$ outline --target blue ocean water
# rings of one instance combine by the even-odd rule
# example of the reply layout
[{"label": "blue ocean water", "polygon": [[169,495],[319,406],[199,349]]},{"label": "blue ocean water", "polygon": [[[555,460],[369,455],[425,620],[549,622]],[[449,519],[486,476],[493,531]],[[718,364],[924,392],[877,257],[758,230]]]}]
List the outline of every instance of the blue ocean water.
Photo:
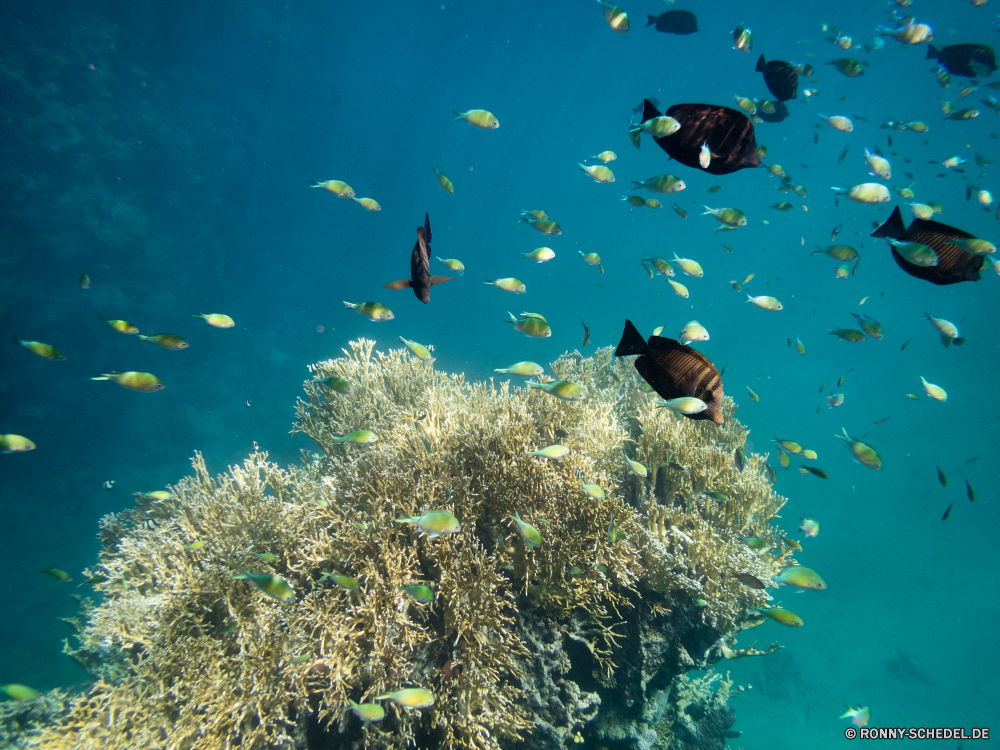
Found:
[{"label": "blue ocean water", "polygon": [[[0,95],[2,103],[0,326],[4,334],[54,344],[68,359],[50,363],[15,345],[0,347],[0,432],[27,435],[38,450],[0,456],[7,589],[0,601],[0,683],[21,682],[42,689],[86,683],[86,675],[61,650],[82,569],[96,561],[98,518],[131,505],[131,492],[157,490],[185,475],[192,451],[203,451],[213,472],[239,460],[257,443],[279,463],[294,463],[312,442],[288,432],[308,363],[338,355],[348,341],[364,335],[388,350],[401,336],[435,346],[436,367],[477,380],[523,358],[545,363],[580,346],[584,320],[596,347],[616,344],[627,316],[645,336],[663,324],[667,336],[697,318],[712,336],[698,347],[720,367],[756,450],[778,460],[771,437],[791,438],[817,451],[828,481],[778,468],[777,489],[789,498],[781,523],[790,531],[807,515],[822,524],[798,559],[823,574],[828,590],[778,597],[806,621],[798,630],[771,623],[742,635],[738,645],[783,643],[771,656],[718,665],[751,690],[731,700],[742,736],[733,747],[842,747],[845,703],[869,705],[874,726],[997,726],[997,490],[997,283],[988,265],[980,282],[937,287],[903,274],[871,231],[901,200],[869,207],[833,198],[829,187],[869,182],[863,148],[879,146],[893,163],[892,187],[915,183],[916,200],[943,202],[942,221],[988,239],[999,237],[995,215],[964,195],[970,182],[1000,194],[996,166],[976,167],[975,152],[1000,162],[999,123],[980,90],[960,102],[983,111],[972,121],[944,121],[936,99],[956,99],[965,79],[939,89],[924,45],[844,52],[823,38],[822,23],[840,27],[862,45],[893,8],[883,4],[635,3],[628,35],[612,33],[597,2],[388,4],[326,3],[93,3],[83,7],[15,0],[0,7]],[[628,142],[626,120],[643,98],[735,106],[731,94],[770,98],[754,63],[758,55],[815,64],[815,83],[803,78],[788,120],[757,125],[757,141],[809,194],[782,194],[764,168],[715,177],[670,161],[648,137],[637,152]],[[433,288],[431,305],[382,285],[407,274],[410,250],[425,211],[432,217],[434,255],[464,261],[464,277]],[[916,1],[911,11],[935,29],[935,43],[996,42],[993,10],[953,0]],[[705,267],[686,301],[640,268],[641,257],[676,253]],[[631,182],[665,173],[678,174],[688,186],[655,211],[621,202]],[[837,280],[830,258],[809,255],[836,227],[864,255],[856,276]],[[192,342],[187,351],[167,351],[104,327],[97,317],[132,321],[144,333],[172,332]],[[678,37],[642,27],[644,17],[677,7],[697,13],[699,33]],[[88,378],[112,370],[154,371],[167,388],[147,395]],[[855,325],[851,310],[875,316],[887,330],[882,341],[839,342],[825,331]],[[542,312],[555,331],[550,339],[528,340],[506,324],[508,310]],[[836,435],[842,428],[877,447],[886,465],[877,473],[856,463]],[[339,178],[383,206],[376,214],[309,185]],[[969,343],[944,350],[923,312],[958,322]],[[520,209],[544,208],[564,229],[548,238],[517,222]],[[608,148],[616,184],[596,184],[576,164]],[[701,205],[739,207],[749,225],[721,234]],[[781,298],[780,313],[753,308],[729,284],[752,274],[747,291]],[[376,324],[344,307],[342,301],[383,301],[396,320]],[[485,132],[452,120],[452,110],[494,111],[501,128]],[[846,78],[825,62],[845,55],[871,62],[862,78]],[[744,21],[755,31],[751,55],[732,49],[731,30]],[[853,117],[853,133],[816,128],[820,113]],[[527,283],[524,297],[486,286],[482,280],[511,276]],[[195,311],[231,314],[237,326],[220,331],[191,316]],[[927,134],[879,129],[886,120],[924,120]],[[948,389],[946,404],[923,396],[920,375]],[[557,258],[539,266],[520,255],[545,244]],[[51,566],[71,571],[77,580],[63,585],[37,572]],[[453,179],[455,195],[440,190],[432,166]],[[579,252],[601,254],[604,274],[580,260]],[[964,174],[932,163],[965,156]],[[843,391],[844,405],[830,410],[824,397]],[[805,358],[787,345],[789,335],[807,344]],[[768,207],[786,199],[795,207],[785,214]]]}]

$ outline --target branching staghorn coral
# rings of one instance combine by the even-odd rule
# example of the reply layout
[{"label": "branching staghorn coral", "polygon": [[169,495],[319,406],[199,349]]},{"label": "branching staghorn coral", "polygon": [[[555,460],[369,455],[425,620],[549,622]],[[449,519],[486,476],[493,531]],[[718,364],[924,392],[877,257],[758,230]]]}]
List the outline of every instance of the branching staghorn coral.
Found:
[{"label": "branching staghorn coral", "polygon": [[[591,359],[569,353],[551,365],[556,377],[582,385],[588,398],[573,403],[505,382],[468,383],[400,350],[383,353],[361,339],[339,358],[311,366],[315,378],[341,377],[354,387],[348,395],[310,379],[297,406],[295,428],[315,439],[323,455],[304,455],[303,466],[282,470],[257,450],[241,465],[213,478],[197,453],[193,475],[178,483],[168,500],[139,497],[136,508],[102,520],[103,553],[94,571],[105,600],[88,612],[72,653],[100,679],[72,708],[69,718],[44,734],[45,747],[156,746],[197,749],[331,746],[335,736],[374,748],[435,747],[494,750],[530,737],[533,747],[555,747],[575,737],[605,709],[618,718],[634,712],[629,736],[649,735],[640,710],[651,693],[688,671],[724,657],[749,611],[770,598],[733,577],[746,572],[767,583],[780,564],[789,564],[790,549],[771,524],[784,502],[765,481],[761,457],[749,456],[742,472],[734,466],[733,452],[747,437],[727,400],[725,427],[678,417],[642,394],[632,363],[600,348]],[[348,707],[404,687],[423,687],[436,697],[431,709],[411,710],[387,703],[385,720],[364,726]],[[295,600],[278,602],[237,577],[244,572],[278,576],[291,586]],[[441,509],[457,516],[461,532],[432,536],[410,520]],[[376,433],[373,445],[356,445],[335,440],[358,429]],[[560,461],[528,455],[556,442],[571,449]],[[541,545],[528,545],[512,519],[515,514],[539,532]],[[419,584],[433,589],[433,602],[413,601],[402,588]],[[623,454],[648,466],[645,479],[628,473]],[[760,555],[742,540],[759,535],[771,549]],[[564,712],[542,708],[545,702],[571,700]],[[725,493],[723,503],[705,493]]]}]

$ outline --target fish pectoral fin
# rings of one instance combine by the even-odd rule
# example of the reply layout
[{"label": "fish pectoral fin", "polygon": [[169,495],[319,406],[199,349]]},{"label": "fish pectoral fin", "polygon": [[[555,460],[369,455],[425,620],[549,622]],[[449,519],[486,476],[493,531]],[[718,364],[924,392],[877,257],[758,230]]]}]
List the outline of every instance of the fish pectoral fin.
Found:
[{"label": "fish pectoral fin", "polygon": [[412,288],[413,285],[410,279],[402,278],[389,283],[383,286],[388,289],[401,289]]},{"label": "fish pectoral fin", "polygon": [[455,277],[450,277],[438,275],[430,276],[429,285],[432,286],[451,280],[454,280]]}]

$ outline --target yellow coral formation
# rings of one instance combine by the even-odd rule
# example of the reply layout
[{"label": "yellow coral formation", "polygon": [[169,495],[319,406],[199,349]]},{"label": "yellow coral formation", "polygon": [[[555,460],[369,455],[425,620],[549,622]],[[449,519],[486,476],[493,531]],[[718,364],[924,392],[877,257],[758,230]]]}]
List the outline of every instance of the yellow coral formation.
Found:
[{"label": "yellow coral formation", "polygon": [[[310,367],[316,377],[342,376],[354,385],[353,394],[335,394],[312,379],[297,406],[295,430],[308,434],[324,451],[297,468],[281,469],[259,451],[214,479],[196,454],[193,475],[179,482],[168,500],[141,499],[134,510],[102,520],[101,604],[89,612],[73,653],[102,679],[73,705],[69,719],[44,734],[45,747],[164,746],[182,748],[275,747],[301,736],[302,728],[368,738],[369,747],[400,748],[417,744],[484,750],[499,748],[499,738],[523,738],[538,721],[525,701],[537,664],[527,644],[552,640],[529,632],[543,621],[586,650],[595,677],[604,686],[615,684],[627,631],[624,610],[640,608],[656,622],[667,623],[683,609],[720,642],[769,597],[738,582],[733,573],[750,573],[764,581],[791,557],[781,533],[769,525],[785,500],[771,491],[756,455],[738,472],[731,456],[747,437],[727,400],[725,428],[660,411],[640,392],[632,364],[601,348],[590,359],[568,353],[551,366],[557,378],[583,386],[588,399],[569,403],[503,382],[467,383],[399,350],[375,353],[372,341],[360,340],[339,358]],[[389,706],[383,723],[362,727],[345,707],[403,687],[424,687],[436,696],[434,708],[416,711]],[[461,533],[431,538],[393,520],[438,509],[452,511],[463,525]],[[281,576],[295,591],[295,599],[283,605],[233,577],[242,570]],[[509,517],[516,513],[541,532],[541,547],[528,550]],[[380,438],[372,446],[346,446],[333,439],[358,429],[373,430]],[[527,454],[558,440],[572,450],[562,461],[546,461]],[[417,606],[400,589],[419,582],[436,591],[434,603]],[[646,480],[626,473],[622,451],[651,468]],[[332,571],[358,579],[358,591],[346,591],[321,576]],[[761,557],[741,540],[759,535],[774,551]],[[671,664],[684,672],[696,662],[678,645]],[[582,489],[580,477],[605,489],[605,498],[595,500]],[[552,733],[568,737],[582,719],[570,717]],[[705,492],[724,492],[730,499],[720,504]],[[703,610],[690,604],[697,598],[709,602]],[[607,533],[614,517],[619,539]],[[591,700],[579,703],[593,717]]]}]

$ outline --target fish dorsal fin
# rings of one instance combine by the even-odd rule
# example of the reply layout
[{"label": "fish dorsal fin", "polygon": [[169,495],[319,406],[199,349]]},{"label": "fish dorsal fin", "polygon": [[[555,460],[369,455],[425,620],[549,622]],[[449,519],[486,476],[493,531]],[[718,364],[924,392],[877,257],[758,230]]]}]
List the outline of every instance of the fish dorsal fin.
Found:
[{"label": "fish dorsal fin", "polygon": [[430,277],[429,283],[431,287],[432,286],[451,280],[454,280],[455,277],[450,277],[439,275],[435,275]]},{"label": "fish dorsal fin", "polygon": [[424,235],[424,239],[425,243],[430,244],[432,241],[431,227],[429,217],[429,213],[425,212]]},{"label": "fish dorsal fin", "polygon": [[643,105],[642,122],[652,119],[661,115],[656,106],[648,99],[644,99]]},{"label": "fish dorsal fin", "polygon": [[879,238],[889,238],[904,241],[906,240],[907,232],[906,228],[903,222],[899,206],[896,206],[888,219],[869,236]]},{"label": "fish dorsal fin", "polygon": [[384,285],[385,288],[390,289],[402,289],[411,288],[413,285],[410,279],[402,278],[389,283]]},{"label": "fish dorsal fin", "polygon": [[766,65],[765,57],[762,53],[758,58],[755,69],[755,72],[764,72]]}]

